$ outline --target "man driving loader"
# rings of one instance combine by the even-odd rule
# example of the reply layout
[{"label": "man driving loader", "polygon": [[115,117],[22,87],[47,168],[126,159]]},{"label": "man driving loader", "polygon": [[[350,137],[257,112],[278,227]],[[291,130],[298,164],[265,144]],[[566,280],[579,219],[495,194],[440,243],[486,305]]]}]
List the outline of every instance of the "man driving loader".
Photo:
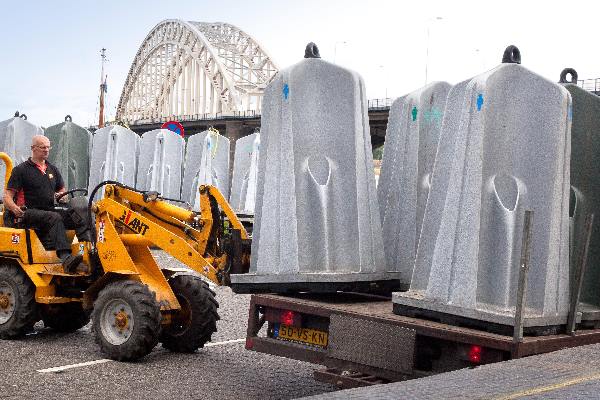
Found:
[{"label": "man driving loader", "polygon": [[73,273],[82,260],[82,255],[71,255],[71,244],[67,238],[66,229],[75,229],[79,240],[88,240],[89,232],[88,224],[83,219],[75,217],[72,211],[64,208],[55,208],[56,199],[65,204],[68,200],[62,176],[56,167],[47,161],[51,148],[49,139],[41,135],[37,135],[32,138],[31,151],[31,157],[13,169],[3,197],[5,207],[12,215],[5,219],[5,225],[18,227],[33,228],[47,250],[54,249],[61,260],[65,273]]}]

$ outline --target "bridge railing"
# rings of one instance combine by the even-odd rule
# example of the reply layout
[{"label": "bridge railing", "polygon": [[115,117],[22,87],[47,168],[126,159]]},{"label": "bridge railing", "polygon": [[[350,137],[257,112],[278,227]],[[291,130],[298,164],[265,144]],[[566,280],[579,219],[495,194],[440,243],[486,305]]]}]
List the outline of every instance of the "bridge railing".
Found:
[{"label": "bridge railing", "polygon": [[389,110],[390,107],[393,102],[394,98],[385,98],[383,99],[374,99],[368,100],[368,106],[369,110],[373,111],[384,110]]},{"label": "bridge railing", "polygon": [[143,119],[131,121],[130,125],[152,124],[161,123],[173,120],[181,122],[189,121],[208,120],[238,119],[256,118],[261,114],[253,110],[247,110],[249,111],[236,112],[238,111],[223,113],[222,112],[216,113],[192,114],[154,118]]},{"label": "bridge railing", "polygon": [[594,92],[597,94],[600,92],[600,78],[595,78],[597,79],[592,79],[578,80],[578,86],[579,86],[586,90]]},{"label": "bridge railing", "polygon": [[[180,122],[195,121],[202,121],[236,119],[249,119],[260,118],[261,114],[254,110],[248,110],[248,111],[220,113],[212,113],[196,114],[173,116],[169,116],[157,118],[149,118],[134,120],[133,121],[127,120],[123,121],[128,125],[142,125],[161,124],[165,122],[175,120]],[[384,111],[389,110],[394,98],[386,98],[384,99],[374,99],[368,100],[368,107],[369,111]],[[117,123],[116,120],[108,123],[105,125],[113,125]],[[97,126],[90,126],[89,129],[93,131],[97,129]]]}]

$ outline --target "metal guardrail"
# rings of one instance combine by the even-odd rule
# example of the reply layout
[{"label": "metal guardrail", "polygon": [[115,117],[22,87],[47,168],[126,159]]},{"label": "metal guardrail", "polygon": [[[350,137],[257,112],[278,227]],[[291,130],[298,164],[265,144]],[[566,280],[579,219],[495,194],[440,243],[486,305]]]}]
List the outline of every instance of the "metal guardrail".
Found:
[{"label": "metal guardrail", "polygon": [[578,80],[577,82],[578,86],[582,87],[583,89],[597,93],[600,92],[600,78],[595,78],[597,79],[592,79]]},{"label": "metal guardrail", "polygon": [[253,110],[248,111],[224,113],[210,113],[186,115],[172,116],[148,119],[136,120],[129,123],[131,125],[136,125],[149,124],[162,123],[173,120],[181,122],[188,121],[209,120],[238,119],[244,119],[260,117],[260,113]]},{"label": "metal guardrail", "polygon": [[382,99],[374,99],[368,100],[368,106],[369,110],[389,110],[394,99],[392,98],[386,98]]}]

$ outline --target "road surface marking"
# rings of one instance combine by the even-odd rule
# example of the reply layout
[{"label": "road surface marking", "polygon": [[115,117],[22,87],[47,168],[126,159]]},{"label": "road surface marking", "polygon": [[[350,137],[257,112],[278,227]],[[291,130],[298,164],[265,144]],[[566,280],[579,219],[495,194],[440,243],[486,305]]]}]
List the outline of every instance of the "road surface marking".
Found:
[{"label": "road surface marking", "polygon": [[227,344],[244,342],[247,340],[244,338],[240,339],[236,339],[219,342],[210,342],[204,345],[204,347],[209,347]]},{"label": "road surface marking", "polygon": [[[92,361],[74,364],[68,365],[49,368],[45,369],[37,370],[37,372],[42,373],[57,373],[62,372],[66,370],[83,367],[99,364],[106,363],[114,360],[108,359],[100,359],[98,360]],[[245,342],[245,338],[240,339],[236,339],[218,342],[210,342],[204,345],[205,348],[210,347],[229,344],[236,343]]]},{"label": "road surface marking", "polygon": [[70,369],[88,366],[98,364],[104,363],[112,361],[113,360],[107,359],[102,359],[98,360],[87,362],[56,367],[49,368],[45,369],[37,370],[37,372],[42,373],[56,373],[64,371]]},{"label": "road surface marking", "polygon": [[600,379],[600,374],[594,374],[596,375],[585,376],[561,382],[551,385],[530,389],[520,392],[514,393],[510,395],[496,398],[498,400],[511,400],[523,397],[555,390],[578,384],[583,382]]}]

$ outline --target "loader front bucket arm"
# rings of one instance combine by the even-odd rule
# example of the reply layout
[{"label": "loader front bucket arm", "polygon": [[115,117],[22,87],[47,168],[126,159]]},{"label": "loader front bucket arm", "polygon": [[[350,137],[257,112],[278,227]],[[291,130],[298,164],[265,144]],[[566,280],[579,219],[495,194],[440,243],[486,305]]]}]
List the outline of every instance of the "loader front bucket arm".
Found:
[{"label": "loader front bucket arm", "polygon": [[[243,238],[248,238],[247,233],[231,208],[216,187],[200,186],[201,206],[201,214],[169,203],[152,192],[143,193],[130,188],[108,185],[105,190],[105,197],[94,204],[92,210],[96,215],[97,242],[96,246],[105,272],[117,272],[123,268],[123,263],[110,257],[111,247],[157,246],[190,268],[219,285],[226,283],[227,254],[221,246],[223,241],[217,236],[222,234],[222,229],[215,229],[222,223],[219,207],[234,229],[239,229]],[[118,235],[106,236],[107,222],[114,226]],[[109,242],[116,240],[121,243],[114,245]]]}]

